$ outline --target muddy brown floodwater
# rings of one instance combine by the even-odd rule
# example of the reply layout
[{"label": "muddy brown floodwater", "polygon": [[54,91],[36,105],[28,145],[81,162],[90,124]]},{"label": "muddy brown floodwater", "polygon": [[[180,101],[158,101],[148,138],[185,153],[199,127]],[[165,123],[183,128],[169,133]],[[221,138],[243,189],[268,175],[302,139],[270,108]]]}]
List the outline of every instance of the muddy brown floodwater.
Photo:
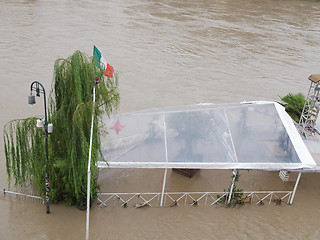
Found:
[{"label": "muddy brown floodwater", "polygon": [[[320,72],[319,66],[320,58],[320,2],[289,0],[268,0],[264,1],[242,0],[199,1],[179,0],[148,1],[144,0],[76,1],[42,0],[1,0],[0,5],[0,128],[9,120],[31,116],[41,116],[43,109],[41,103],[31,109],[26,102],[31,82],[36,80],[42,82],[48,92],[51,86],[54,59],[68,56],[78,49],[91,55],[94,43],[120,74],[121,112],[158,107],[194,104],[203,102],[222,103],[239,102],[245,100],[277,100],[289,92],[306,94],[309,86],[308,75]],[[90,239],[319,239],[320,174],[303,174],[293,206],[282,205],[246,206],[239,208],[200,206],[195,207],[183,206],[172,208],[129,208],[111,207],[103,208],[93,205],[90,217]],[[51,215],[45,215],[45,206],[36,201],[0,196],[0,239],[85,239],[85,214],[74,207],[65,207],[63,203],[51,206]],[[102,170],[99,179],[104,191],[148,191],[161,192],[163,170]],[[231,172],[203,170],[191,180],[168,171],[167,191],[217,191],[228,186]],[[293,184],[281,182],[276,172],[243,172],[239,182],[245,190],[293,189]],[[2,140],[0,150],[0,188],[7,188],[7,178]]]}]

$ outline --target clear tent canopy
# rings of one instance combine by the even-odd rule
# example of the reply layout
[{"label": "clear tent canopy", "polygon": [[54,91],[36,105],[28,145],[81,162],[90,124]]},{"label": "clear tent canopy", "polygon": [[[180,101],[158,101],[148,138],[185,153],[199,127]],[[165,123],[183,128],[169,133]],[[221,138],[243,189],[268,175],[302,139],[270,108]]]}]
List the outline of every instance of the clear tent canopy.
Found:
[{"label": "clear tent canopy", "polygon": [[279,103],[263,101],[224,105],[204,104],[180,107],[157,109],[121,114],[102,119],[105,130],[109,133],[102,136],[102,151],[105,161],[98,161],[98,167],[123,168],[162,168],[213,169],[251,169],[272,171],[281,170],[300,170],[313,168],[316,164],[300,136],[292,120]]}]

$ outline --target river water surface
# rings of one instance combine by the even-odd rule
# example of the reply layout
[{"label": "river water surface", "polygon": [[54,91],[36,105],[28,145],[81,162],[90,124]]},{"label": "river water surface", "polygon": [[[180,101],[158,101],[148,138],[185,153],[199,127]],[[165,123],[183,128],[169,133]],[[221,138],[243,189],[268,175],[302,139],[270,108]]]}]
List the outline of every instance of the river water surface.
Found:
[{"label": "river water surface", "polygon": [[[31,82],[36,80],[42,82],[48,92],[51,87],[54,60],[61,57],[69,57],[76,49],[91,55],[94,43],[100,50],[106,59],[120,74],[121,112],[138,110],[156,107],[194,104],[203,102],[224,103],[239,102],[245,100],[277,100],[289,92],[306,94],[309,86],[308,75],[320,72],[320,3],[294,0],[240,0],[200,1],[180,0],[154,1],[150,0],[70,1],[48,0],[0,0],[0,128],[9,120],[31,116],[40,116],[43,112],[42,103],[30,108],[26,102]],[[91,212],[90,239],[320,239],[319,219],[320,189],[320,174],[303,174],[293,206],[282,205],[246,206],[239,208],[231,208],[200,206],[196,207],[184,206],[173,208],[101,208],[94,205]],[[0,239],[85,239],[85,214],[74,207],[65,207],[63,203],[51,206],[51,215],[45,215],[45,206],[35,201],[0,196]],[[104,191],[140,191],[161,192],[163,171],[118,170],[101,172],[100,182]],[[202,171],[192,180],[168,172],[167,191],[189,191],[193,190],[214,191],[228,187],[230,174],[226,173],[227,178],[214,171]],[[243,173],[243,186],[250,189],[257,187],[255,179],[259,179],[261,189],[268,190],[275,188],[292,190],[293,184],[281,182],[276,173]],[[0,188],[8,188],[2,140],[0,150]]]}]

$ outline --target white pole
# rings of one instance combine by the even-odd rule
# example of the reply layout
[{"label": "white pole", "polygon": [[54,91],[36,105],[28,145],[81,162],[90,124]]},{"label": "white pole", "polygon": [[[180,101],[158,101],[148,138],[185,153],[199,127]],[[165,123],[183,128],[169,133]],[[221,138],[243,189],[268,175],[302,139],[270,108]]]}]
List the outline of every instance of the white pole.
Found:
[{"label": "white pole", "polygon": [[230,188],[230,191],[228,199],[227,204],[230,204],[232,194],[235,182],[235,179],[237,174],[237,170],[233,170],[232,173],[233,173],[233,177],[232,184]]},{"label": "white pole", "polygon": [[89,222],[90,204],[90,193],[91,173],[91,161],[92,143],[93,132],[94,116],[95,98],[95,85],[93,88],[93,108],[92,115],[91,130],[90,141],[89,152],[88,163],[88,167],[87,186],[87,205],[86,224],[86,240],[89,240]]},{"label": "white pole", "polygon": [[167,168],[166,168],[164,173],[163,184],[161,196],[161,199],[160,206],[163,206],[164,194],[166,182],[167,170]]},{"label": "white pole", "polygon": [[301,172],[300,172],[297,178],[294,188],[290,201],[290,205],[292,205],[294,198],[298,185],[299,182],[301,177]]},{"label": "white pole", "polygon": [[[168,163],[168,158],[167,145],[166,128],[165,115],[163,112],[163,118],[164,132],[165,148],[166,163],[167,161]],[[161,196],[160,206],[163,206],[164,193],[165,189],[166,181],[167,172],[167,168],[166,167],[164,175],[162,191]]]}]

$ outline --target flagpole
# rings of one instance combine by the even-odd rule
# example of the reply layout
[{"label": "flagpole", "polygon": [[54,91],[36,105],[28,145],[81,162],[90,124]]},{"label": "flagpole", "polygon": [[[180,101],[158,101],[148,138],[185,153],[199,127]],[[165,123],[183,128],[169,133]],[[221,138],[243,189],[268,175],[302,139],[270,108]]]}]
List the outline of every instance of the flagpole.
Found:
[{"label": "flagpole", "polygon": [[[94,119],[95,99],[95,86],[94,84],[93,91],[93,102],[92,117],[91,128],[90,143],[89,150],[88,165],[87,184],[87,205],[86,224],[86,240],[89,240],[89,230],[90,210],[90,196],[91,190],[90,192],[91,174],[91,161],[92,145],[93,129]],[[106,68],[108,64],[107,64],[106,60],[103,57],[101,53],[96,47],[94,44],[93,55],[93,56],[97,58],[99,62],[99,66],[100,66],[102,62],[105,66]]]},{"label": "flagpole", "polygon": [[91,130],[90,141],[89,152],[88,163],[88,167],[87,186],[87,206],[86,225],[86,240],[89,240],[89,226],[90,202],[90,194],[91,172],[91,161],[92,143],[93,132],[94,116],[95,98],[95,85],[93,88],[93,106],[92,115]]}]

